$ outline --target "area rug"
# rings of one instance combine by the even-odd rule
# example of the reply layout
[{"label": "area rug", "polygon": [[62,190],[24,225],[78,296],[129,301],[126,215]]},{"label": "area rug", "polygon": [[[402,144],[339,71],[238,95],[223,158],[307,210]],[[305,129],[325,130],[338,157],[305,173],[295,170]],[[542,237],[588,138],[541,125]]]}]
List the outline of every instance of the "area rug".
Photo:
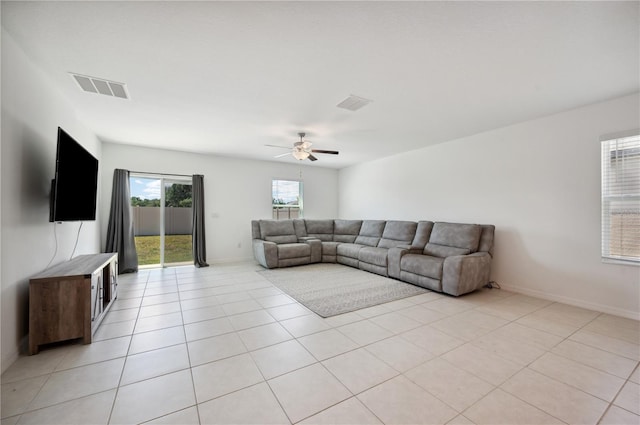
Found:
[{"label": "area rug", "polygon": [[258,272],[274,285],[320,316],[325,318],[392,301],[428,292],[426,289],[343,265],[327,263],[319,263],[295,267],[262,270]]}]

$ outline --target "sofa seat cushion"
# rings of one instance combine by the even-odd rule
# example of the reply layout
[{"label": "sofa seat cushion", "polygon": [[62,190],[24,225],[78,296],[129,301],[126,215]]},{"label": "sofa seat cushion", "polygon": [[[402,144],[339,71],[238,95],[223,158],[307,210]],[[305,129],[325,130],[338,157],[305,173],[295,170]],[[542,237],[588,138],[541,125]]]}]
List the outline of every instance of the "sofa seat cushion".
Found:
[{"label": "sofa seat cushion", "polygon": [[403,271],[418,275],[440,280],[442,277],[444,259],[421,254],[407,254],[402,257],[400,270]]},{"label": "sofa seat cushion", "polygon": [[348,243],[342,243],[337,246],[337,255],[351,258],[358,259],[358,254],[360,250],[365,246],[363,245]]},{"label": "sofa seat cushion", "polygon": [[379,266],[386,267],[387,265],[387,261],[388,249],[375,247],[364,247],[359,251],[358,256],[359,261]]},{"label": "sofa seat cushion", "polygon": [[322,242],[322,255],[329,255],[333,256],[337,255],[337,248],[340,244],[339,242],[323,241]]},{"label": "sofa seat cushion", "polygon": [[311,253],[311,245],[304,243],[289,243],[287,244],[281,244],[277,245],[278,253],[278,257],[280,260],[285,259],[295,258],[302,257],[310,257]]}]

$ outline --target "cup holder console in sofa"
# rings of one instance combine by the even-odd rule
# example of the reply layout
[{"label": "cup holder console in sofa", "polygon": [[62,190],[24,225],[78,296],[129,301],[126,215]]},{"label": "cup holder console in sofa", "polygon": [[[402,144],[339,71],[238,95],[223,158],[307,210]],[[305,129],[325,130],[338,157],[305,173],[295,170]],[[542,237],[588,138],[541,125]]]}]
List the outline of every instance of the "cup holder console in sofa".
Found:
[{"label": "cup holder console in sofa", "polygon": [[432,290],[456,296],[471,292],[487,284],[490,278],[494,229],[494,225],[486,225],[421,221],[347,220],[319,220],[296,219],[292,220],[252,220],[253,249],[255,258],[263,267],[274,268],[294,266],[321,262],[338,263],[396,279]]}]

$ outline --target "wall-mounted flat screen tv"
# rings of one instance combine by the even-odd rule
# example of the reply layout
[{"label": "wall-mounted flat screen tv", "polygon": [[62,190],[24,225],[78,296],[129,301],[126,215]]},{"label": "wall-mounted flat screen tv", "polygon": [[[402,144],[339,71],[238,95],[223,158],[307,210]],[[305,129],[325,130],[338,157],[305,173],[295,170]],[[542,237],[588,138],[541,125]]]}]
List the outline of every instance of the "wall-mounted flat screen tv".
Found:
[{"label": "wall-mounted flat screen tv", "polygon": [[58,129],[55,177],[52,182],[50,212],[50,222],[69,221],[88,221],[95,220],[96,214],[96,204],[98,173],[98,160],[60,127]]}]

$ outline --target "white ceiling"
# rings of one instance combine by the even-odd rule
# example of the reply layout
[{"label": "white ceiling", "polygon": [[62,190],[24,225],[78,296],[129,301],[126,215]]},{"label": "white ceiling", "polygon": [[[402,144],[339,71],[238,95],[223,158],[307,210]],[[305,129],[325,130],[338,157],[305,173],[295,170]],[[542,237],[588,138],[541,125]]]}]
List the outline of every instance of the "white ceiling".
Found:
[{"label": "white ceiling", "polygon": [[[74,104],[82,121],[104,141],[277,161],[297,161],[291,157],[272,159],[283,151],[264,144],[291,145],[304,130],[317,149],[340,150],[340,156],[319,155],[314,165],[338,168],[442,142],[639,91],[640,87],[640,2],[153,2],[2,2],[2,26]],[[126,83],[132,100],[112,98],[80,91],[68,71]],[[356,113],[335,106],[351,94],[374,100]]]}]

